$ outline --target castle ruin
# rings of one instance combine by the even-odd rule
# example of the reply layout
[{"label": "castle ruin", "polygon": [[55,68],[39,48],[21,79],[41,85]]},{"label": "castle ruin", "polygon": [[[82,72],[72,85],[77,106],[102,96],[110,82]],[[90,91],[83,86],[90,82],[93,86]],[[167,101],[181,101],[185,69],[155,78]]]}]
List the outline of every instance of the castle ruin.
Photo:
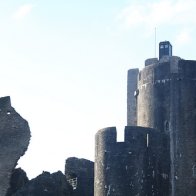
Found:
[{"label": "castle ruin", "polygon": [[196,196],[196,61],[188,60],[184,60],[179,57],[172,56],[172,45],[167,41],[159,43],[159,60],[156,58],[146,59],[145,66],[140,72],[139,69],[130,69],[128,72],[127,97],[127,127],[125,127],[125,138],[124,142],[116,142],[116,128],[112,127],[103,129],[96,134],[95,175],[95,196],[125,196],[129,195],[140,196]]}]

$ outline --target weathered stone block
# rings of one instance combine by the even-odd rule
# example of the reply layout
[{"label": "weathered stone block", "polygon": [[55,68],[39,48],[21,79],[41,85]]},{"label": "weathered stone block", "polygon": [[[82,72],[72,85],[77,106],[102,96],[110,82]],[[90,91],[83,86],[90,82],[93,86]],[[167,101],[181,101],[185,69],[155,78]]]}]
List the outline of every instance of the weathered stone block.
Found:
[{"label": "weathered stone block", "polygon": [[61,172],[59,171],[51,174],[48,172],[43,172],[42,174],[35,178],[31,180],[27,183],[19,190],[14,194],[11,196],[73,196],[72,188],[67,181],[65,175]]},{"label": "weathered stone block", "polygon": [[72,186],[73,188],[73,196],[93,196],[94,194],[94,162],[84,159],[79,159],[75,157],[71,157],[66,160],[65,169],[65,174],[67,179]]}]

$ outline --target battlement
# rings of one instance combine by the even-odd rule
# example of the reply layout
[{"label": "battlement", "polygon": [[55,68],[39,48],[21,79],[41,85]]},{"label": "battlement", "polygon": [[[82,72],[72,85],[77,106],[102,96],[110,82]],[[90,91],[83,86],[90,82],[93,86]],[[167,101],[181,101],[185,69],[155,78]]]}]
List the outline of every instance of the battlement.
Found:
[{"label": "battlement", "polygon": [[179,61],[179,67],[181,79],[185,79],[183,78],[189,79],[196,80],[196,61],[194,60],[183,60]]},{"label": "battlement", "polygon": [[[183,78],[190,79],[196,79],[196,61],[190,60],[183,60],[179,57],[175,56],[164,56],[156,63],[149,64],[143,68],[144,69],[139,72],[138,81],[138,88],[142,88],[149,84],[153,84],[164,83],[168,82],[172,80],[185,79]],[[148,60],[149,59],[145,60],[148,61]]]},{"label": "battlement", "polygon": [[[95,167],[97,172],[95,174],[95,196],[107,195],[108,191],[112,190],[111,196],[116,194],[114,193],[123,193],[120,195],[127,195],[128,192],[131,195],[137,195],[137,193],[142,193],[140,194],[151,192],[152,194],[156,193],[160,195],[161,190],[166,190],[169,185],[169,180],[168,176],[169,172],[169,158],[168,154],[169,146],[169,140],[166,134],[157,131],[151,128],[134,126],[126,126],[124,132],[124,142],[117,142],[116,138],[117,134],[116,127],[110,127],[99,130],[96,135],[96,142]],[[160,184],[156,182],[161,182]]]},{"label": "battlement", "polygon": [[145,66],[146,66],[158,63],[158,58],[148,58],[150,59],[146,59],[145,62]]},{"label": "battlement", "polygon": [[[133,146],[137,147],[136,146],[144,148],[154,146],[161,144],[160,141],[166,141],[166,137],[164,133],[161,133],[154,129],[145,127],[135,126],[126,126],[124,132],[124,142],[117,142],[117,132],[116,127],[110,127],[99,130],[96,135],[96,144],[106,149],[112,145],[112,146],[124,143],[133,147]],[[159,141],[159,143],[156,142]]]},{"label": "battlement", "polygon": [[102,142],[109,144],[112,143],[116,143],[117,141],[117,134],[116,127],[106,127],[108,128],[104,128],[102,129],[97,132],[95,138],[96,136],[96,141],[97,139],[99,143],[103,143]]},{"label": "battlement", "polygon": [[0,100],[0,109],[2,110],[3,109],[7,109],[11,107],[11,101],[9,96],[5,96],[7,97],[1,97]]}]

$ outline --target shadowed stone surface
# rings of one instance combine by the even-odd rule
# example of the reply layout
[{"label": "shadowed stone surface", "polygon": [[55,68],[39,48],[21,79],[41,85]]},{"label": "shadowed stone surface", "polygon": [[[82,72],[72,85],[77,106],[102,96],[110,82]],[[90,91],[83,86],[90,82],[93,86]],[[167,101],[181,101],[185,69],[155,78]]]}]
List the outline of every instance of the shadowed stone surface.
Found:
[{"label": "shadowed stone surface", "polygon": [[17,164],[17,162],[19,159],[25,152],[28,146],[30,138],[30,130],[27,121],[22,118],[14,109],[11,105],[10,98],[11,97],[4,97],[0,98],[0,196],[5,196],[8,188],[9,188],[9,184],[11,175],[13,170]]},{"label": "shadowed stone surface", "polygon": [[136,104],[137,88],[137,78],[139,73],[139,69],[130,69],[128,72],[127,89],[127,121],[127,125],[130,126],[136,126],[137,124],[137,115],[136,110],[137,102]]},{"label": "shadowed stone surface", "polygon": [[6,196],[12,196],[12,194],[13,194],[22,187],[29,181],[25,171],[20,168],[16,168],[18,169],[14,169],[12,174],[10,183],[10,187],[7,192]]},{"label": "shadowed stone surface", "polygon": [[137,97],[137,125],[142,126],[155,128],[158,131],[167,134],[170,139],[170,164],[171,168],[170,173],[170,181],[171,185],[170,190],[170,195],[175,196],[196,196],[196,119],[196,61],[182,60],[178,57],[171,57],[167,56],[162,58],[159,62],[148,66],[140,71],[140,76],[138,80],[138,87],[139,93]]},{"label": "shadowed stone surface", "polygon": [[49,172],[43,172],[42,174],[35,178],[31,180],[24,186],[14,194],[11,196],[73,196],[72,192],[72,188],[67,181],[65,176],[62,172],[58,171],[58,172],[50,174]]},{"label": "shadowed stone surface", "polygon": [[73,157],[66,159],[65,169],[65,173],[66,177],[69,182],[73,187],[73,196],[93,196],[94,194],[94,162],[84,159],[80,159]]},{"label": "shadowed stone surface", "polygon": [[111,127],[100,130],[96,133],[95,156],[95,196],[169,196],[169,174],[170,170],[169,159],[169,143],[167,135],[160,133],[154,129],[144,127],[132,126],[125,127],[124,142],[117,142],[117,133],[115,127]]}]

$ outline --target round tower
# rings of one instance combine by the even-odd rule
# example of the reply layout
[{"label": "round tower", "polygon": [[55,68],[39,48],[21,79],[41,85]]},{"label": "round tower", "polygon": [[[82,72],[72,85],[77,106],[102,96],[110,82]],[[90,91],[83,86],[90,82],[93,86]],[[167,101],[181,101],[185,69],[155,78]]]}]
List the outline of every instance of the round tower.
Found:
[{"label": "round tower", "polygon": [[110,127],[108,128],[102,129],[97,132],[95,138],[95,168],[94,187],[94,195],[97,196],[103,196],[107,195],[107,192],[110,191],[108,185],[109,184],[108,181],[106,171],[107,173],[109,163],[108,162],[107,157],[110,152],[112,147],[115,146],[116,142],[117,133],[116,132],[116,128],[114,127]]},{"label": "round tower", "polygon": [[144,195],[155,196],[168,196],[169,178],[169,166],[168,137],[164,134],[160,133],[156,130],[144,127],[128,126],[125,129],[125,137],[124,142],[116,142],[116,128],[114,127],[102,129],[96,135],[95,172],[95,192],[94,196],[104,196],[108,195],[113,196],[139,195],[144,196]]},{"label": "round tower", "polygon": [[196,196],[196,117],[196,61],[192,61],[182,60],[178,57],[170,56],[162,56],[159,62],[146,66],[139,74],[138,81],[137,108],[137,125],[154,128],[161,132],[164,132],[168,134],[170,138],[171,179],[170,181],[171,185],[170,196],[183,196],[187,195],[192,196]]}]

